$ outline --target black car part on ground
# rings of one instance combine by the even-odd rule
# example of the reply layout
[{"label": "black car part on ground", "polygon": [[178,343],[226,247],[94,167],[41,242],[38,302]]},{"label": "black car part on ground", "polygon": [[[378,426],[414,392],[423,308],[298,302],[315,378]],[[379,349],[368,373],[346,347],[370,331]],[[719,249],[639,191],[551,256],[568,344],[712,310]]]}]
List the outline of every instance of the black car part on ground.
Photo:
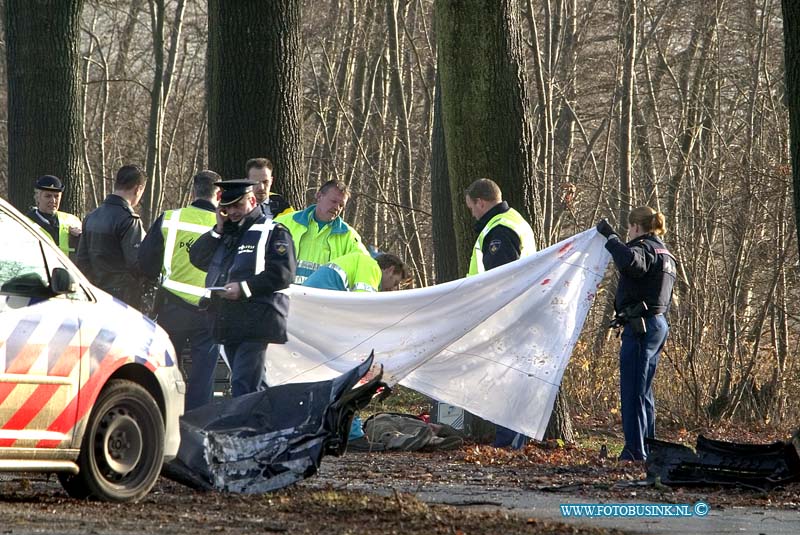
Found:
[{"label": "black car part on ground", "polygon": [[287,486],[316,473],[324,455],[340,455],[345,452],[354,413],[368,404],[382,383],[382,370],[363,385],[355,386],[369,370],[374,358],[372,354],[361,365],[332,380],[313,383],[286,384],[236,398],[217,400],[210,404],[188,412],[180,419],[181,443],[177,458],[164,466],[163,475],[193,488],[240,493],[254,493],[267,492]]},{"label": "black car part on ground", "polygon": [[777,486],[800,480],[800,458],[797,434],[793,440],[786,442],[780,441],[770,444],[748,444],[727,442],[710,439],[700,435],[697,439],[695,451],[686,446],[652,439],[645,440],[650,448],[646,463],[648,480],[659,478],[662,484],[673,486],[725,485],[735,485],[762,490],[769,490]]}]

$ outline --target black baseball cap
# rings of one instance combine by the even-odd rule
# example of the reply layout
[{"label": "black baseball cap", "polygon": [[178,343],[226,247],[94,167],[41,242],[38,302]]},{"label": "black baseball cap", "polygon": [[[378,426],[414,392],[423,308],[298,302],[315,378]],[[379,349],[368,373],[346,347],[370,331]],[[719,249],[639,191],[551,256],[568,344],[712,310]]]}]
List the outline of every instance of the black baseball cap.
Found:
[{"label": "black baseball cap", "polygon": [[63,192],[64,187],[61,181],[58,177],[51,175],[43,175],[38,178],[35,184],[35,188],[42,190],[59,192]]},{"label": "black baseball cap", "polygon": [[255,184],[255,182],[247,179],[238,179],[234,180],[218,181],[213,184],[217,186],[222,190],[219,206],[225,206],[233,204],[237,202],[247,193],[252,191]]}]

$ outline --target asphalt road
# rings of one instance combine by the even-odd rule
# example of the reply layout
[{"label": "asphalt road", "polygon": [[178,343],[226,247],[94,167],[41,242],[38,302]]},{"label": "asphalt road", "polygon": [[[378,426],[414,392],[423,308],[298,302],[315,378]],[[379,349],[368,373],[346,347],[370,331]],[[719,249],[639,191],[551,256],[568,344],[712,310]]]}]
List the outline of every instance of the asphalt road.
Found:
[{"label": "asphalt road", "polygon": [[[202,532],[239,533],[283,532],[302,533],[342,533],[337,526],[331,525],[333,512],[342,508],[335,503],[313,523],[308,506],[316,501],[299,503],[303,496],[321,489],[362,492],[384,497],[407,493],[426,503],[450,505],[463,512],[502,512],[525,519],[531,518],[635,533],[680,534],[688,533],[708,535],[734,533],[794,534],[800,532],[800,511],[796,505],[744,507],[715,503],[713,496],[707,499],[709,510],[705,516],[677,517],[643,517],[575,518],[562,515],[561,504],[636,504],[659,503],[643,497],[648,493],[637,492],[635,480],[624,493],[566,487],[559,492],[542,492],[528,470],[518,470],[503,466],[480,466],[463,462],[463,458],[408,453],[396,454],[349,454],[341,458],[325,457],[318,474],[292,487],[298,492],[263,495],[243,495],[195,492],[163,479],[142,503],[121,505],[69,500],[64,494],[54,477],[44,475],[0,474],[0,532],[15,535],[52,534],[150,534],[179,535]],[[369,508],[358,504],[344,515],[356,516],[362,514],[371,522]],[[549,471],[574,471],[576,467],[540,467]],[[704,498],[696,493],[689,493],[686,501],[691,504]],[[675,494],[669,494],[672,503],[680,503]],[[754,496],[753,502],[764,501],[764,496]],[[642,498],[620,498],[636,494]],[[345,526],[355,525],[345,519]]]},{"label": "asphalt road", "polygon": [[[794,508],[716,506],[710,499],[706,516],[674,517],[608,517],[576,518],[563,516],[560,506],[566,504],[646,504],[659,503],[648,500],[622,500],[606,496],[588,496],[573,492],[544,492],[525,488],[527,484],[508,485],[502,469],[496,470],[490,467],[472,468],[472,475],[461,473],[456,466],[446,471],[434,470],[431,477],[419,477],[420,470],[409,470],[412,479],[404,479],[396,468],[397,463],[411,467],[417,462],[441,462],[434,458],[416,457],[412,454],[390,454],[361,454],[366,456],[360,463],[357,456],[349,455],[342,458],[326,458],[318,475],[299,484],[313,488],[329,487],[385,494],[404,492],[412,494],[424,502],[450,505],[466,509],[483,510],[504,510],[511,514],[574,524],[618,529],[633,533],[660,534],[698,534],[709,535],[734,533],[747,534],[794,535],[800,532],[800,509]],[[360,470],[361,465],[369,470]]]}]

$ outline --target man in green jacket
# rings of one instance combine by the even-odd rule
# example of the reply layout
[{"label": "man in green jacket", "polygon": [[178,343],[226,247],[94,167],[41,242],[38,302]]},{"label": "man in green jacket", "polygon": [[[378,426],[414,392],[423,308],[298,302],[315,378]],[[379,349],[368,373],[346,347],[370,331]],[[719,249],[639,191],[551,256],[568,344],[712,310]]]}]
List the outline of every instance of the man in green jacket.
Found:
[{"label": "man in green jacket", "polygon": [[401,284],[408,279],[408,271],[404,262],[396,255],[385,253],[379,255],[374,259],[369,255],[358,252],[353,252],[335,259],[320,268],[304,281],[304,286],[341,291],[366,292],[389,291],[399,290]]},{"label": "man in green jacket", "polygon": [[341,218],[341,214],[350,196],[347,185],[343,181],[330,180],[322,185],[316,195],[316,202],[304,210],[276,217],[275,221],[287,227],[292,235],[297,261],[297,271],[294,284],[301,284],[321,266],[337,258],[353,252],[369,253],[362,243],[360,235]]}]

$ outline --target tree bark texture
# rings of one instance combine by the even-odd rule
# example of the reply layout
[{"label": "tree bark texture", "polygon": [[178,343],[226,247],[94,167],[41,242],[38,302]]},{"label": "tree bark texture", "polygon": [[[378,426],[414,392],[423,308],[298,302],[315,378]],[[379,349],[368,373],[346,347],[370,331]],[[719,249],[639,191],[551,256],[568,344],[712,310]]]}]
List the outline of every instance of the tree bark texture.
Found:
[{"label": "tree bark texture", "polygon": [[627,217],[635,201],[632,194],[633,136],[635,69],[637,50],[637,0],[620,0],[620,31],[623,67],[621,83],[621,93],[619,119],[619,147],[618,168],[620,192],[618,226],[623,227],[627,224]]},{"label": "tree bark texture", "polygon": [[453,202],[454,198],[451,194],[441,110],[441,90],[437,79],[434,101],[434,109],[431,156],[431,184],[432,210],[435,215],[432,222],[433,241],[436,271],[436,283],[442,283],[460,278],[464,274],[459,271],[455,232],[453,218]]},{"label": "tree bark texture", "polygon": [[82,115],[79,100],[79,23],[83,0],[58,1],[54,0],[7,0],[5,5],[6,54],[8,81],[8,129],[9,199],[17,208],[24,210],[32,205],[33,184],[38,176],[48,174],[57,175],[65,184],[61,205],[62,210],[82,216],[84,209],[84,189],[81,156],[82,137],[81,133]]},{"label": "tree bark texture", "polygon": [[521,68],[521,36],[516,2],[509,0],[490,2],[478,0],[436,0],[434,8],[438,47],[439,78],[441,82],[444,131],[458,248],[460,272],[467,273],[470,248],[475,238],[471,216],[464,206],[464,190],[473,180],[490,177],[498,183],[506,200],[530,220],[532,215],[531,182],[532,165],[531,128],[528,118],[524,72]]},{"label": "tree bark texture", "polygon": [[256,157],[268,157],[275,165],[273,190],[282,193],[296,206],[303,206],[303,153],[301,135],[300,65],[301,61],[301,3],[294,0],[278,0],[267,2],[256,0],[229,1],[209,0],[209,46],[208,51],[209,71],[207,85],[209,104],[209,167],[221,174],[224,179],[244,178],[246,160]]},{"label": "tree bark texture", "polygon": [[792,175],[795,221],[796,226],[800,229],[800,4],[794,0],[782,0],[782,7],[784,30],[784,39],[786,102],[789,114],[790,130],[790,148],[792,167]]}]

